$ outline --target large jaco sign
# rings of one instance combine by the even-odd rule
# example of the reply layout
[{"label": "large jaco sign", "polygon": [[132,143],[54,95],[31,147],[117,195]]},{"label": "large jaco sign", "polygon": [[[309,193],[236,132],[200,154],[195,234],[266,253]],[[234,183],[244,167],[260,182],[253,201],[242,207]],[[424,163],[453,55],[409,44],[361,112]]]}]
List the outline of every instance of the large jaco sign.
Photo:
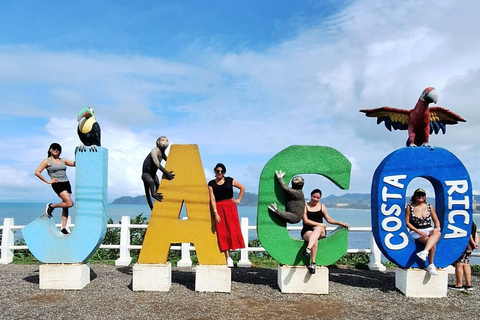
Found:
[{"label": "large jaco sign", "polygon": [[[162,180],[159,190],[164,196],[163,202],[155,202],[138,262],[144,264],[167,263],[169,248],[172,243],[194,242],[199,263],[203,265],[218,265],[225,264],[225,257],[219,250],[216,237],[213,232],[208,189],[197,145],[172,145],[166,166],[167,171],[174,171],[176,177],[170,181]],[[262,246],[280,263],[293,265],[303,264],[305,259],[301,253],[306,245],[302,239],[295,240],[287,233],[286,222],[270,214],[267,206],[272,202],[285,203],[285,196],[275,180],[275,169],[286,172],[285,178],[287,182],[296,174],[322,174],[343,189],[347,189],[350,181],[351,164],[341,153],[329,147],[309,146],[292,146],[279,153],[267,163],[260,178],[257,229]],[[348,246],[348,236],[347,229],[343,228],[319,242],[317,261],[318,265],[329,265],[335,262],[346,253]],[[188,215],[188,220],[179,219],[181,209],[184,204]]]},{"label": "large jaco sign", "polygon": [[[262,245],[269,254],[281,264],[292,265],[302,265],[308,262],[302,253],[306,246],[306,242],[300,239],[295,239],[290,236],[286,227],[287,222],[270,211],[267,207],[273,202],[279,203],[280,207],[285,204],[285,195],[275,178],[275,171],[280,170],[285,172],[284,180],[287,185],[293,176],[303,174],[316,174],[323,175],[342,189],[348,189],[350,181],[351,164],[345,156],[333,148],[322,146],[302,146],[298,145],[288,147],[277,154],[266,164],[261,174],[258,193],[257,230],[259,239]],[[319,241],[316,259],[317,265],[329,265],[334,263],[345,254],[348,248],[348,229],[341,227],[325,238]],[[311,190],[303,190],[307,198]]]},{"label": "large jaco sign", "polygon": [[371,196],[372,229],[377,245],[385,256],[391,261],[404,268],[413,267],[424,267],[425,263],[418,259],[415,253],[421,249],[420,245],[409,235],[405,220],[405,204],[409,202],[411,195],[406,195],[407,187],[413,178],[422,177],[428,180],[433,185],[435,192],[435,208],[441,224],[441,238],[437,244],[434,263],[438,267],[446,267],[455,261],[465,249],[469,241],[472,219],[472,188],[470,178],[467,171],[459,159],[447,150],[436,147],[432,149],[425,147],[416,148],[408,147],[393,152],[385,158],[376,170],[372,181]]}]

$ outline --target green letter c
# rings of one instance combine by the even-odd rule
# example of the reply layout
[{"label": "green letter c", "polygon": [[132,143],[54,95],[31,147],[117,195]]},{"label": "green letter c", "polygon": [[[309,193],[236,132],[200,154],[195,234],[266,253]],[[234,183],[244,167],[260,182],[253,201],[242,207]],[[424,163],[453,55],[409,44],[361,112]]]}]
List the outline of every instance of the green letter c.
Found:
[{"label": "green letter c", "polygon": [[[285,172],[284,180],[288,183],[293,176],[300,174],[317,174],[325,176],[340,188],[345,190],[349,188],[351,168],[351,164],[345,156],[333,148],[322,146],[296,146],[288,147],[277,154],[266,164],[261,174],[259,185],[257,215],[257,230],[259,239],[262,245],[269,254],[281,264],[292,265],[303,265],[306,261],[302,254],[302,248],[306,245],[304,241],[295,239],[290,236],[286,227],[286,221],[271,213],[268,208],[271,202],[275,202],[285,205],[285,195],[275,179],[275,169]],[[348,229],[340,228],[319,242],[316,259],[317,265],[331,265],[343,256],[348,248]]]}]

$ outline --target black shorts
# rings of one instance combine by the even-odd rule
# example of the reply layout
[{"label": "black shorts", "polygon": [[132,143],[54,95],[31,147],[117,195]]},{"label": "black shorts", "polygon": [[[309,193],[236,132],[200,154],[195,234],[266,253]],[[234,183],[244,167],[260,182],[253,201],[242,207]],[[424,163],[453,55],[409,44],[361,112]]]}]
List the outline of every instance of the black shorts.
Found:
[{"label": "black shorts", "polygon": [[69,181],[64,181],[66,182],[59,182],[51,184],[52,188],[58,196],[61,192],[66,191],[70,194],[72,193],[71,186]]},{"label": "black shorts", "polygon": [[462,254],[455,262],[463,263],[468,264],[470,263],[470,259],[472,252],[472,250],[465,250]]}]

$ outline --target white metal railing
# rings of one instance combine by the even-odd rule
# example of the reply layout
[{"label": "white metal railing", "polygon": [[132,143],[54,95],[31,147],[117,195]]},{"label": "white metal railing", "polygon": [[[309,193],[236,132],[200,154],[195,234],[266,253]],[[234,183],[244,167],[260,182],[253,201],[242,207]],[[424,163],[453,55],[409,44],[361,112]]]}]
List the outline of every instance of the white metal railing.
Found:
[{"label": "white metal railing", "polygon": [[[102,244],[99,249],[117,249],[120,251],[119,258],[115,261],[115,265],[122,266],[128,266],[131,262],[130,250],[138,250],[142,248],[142,245],[132,245],[130,242],[130,229],[144,229],[148,228],[148,224],[130,224],[130,216],[123,216],[119,224],[108,224],[107,228],[120,228],[120,244]],[[3,223],[0,227],[2,231],[2,239],[0,248],[1,252],[0,257],[0,264],[7,264],[13,261],[14,250],[28,249],[27,245],[15,245],[15,239],[14,235],[15,231],[22,230],[24,226],[21,225],[15,226],[13,218],[5,218]],[[347,253],[366,253],[370,254],[370,261],[369,266],[371,270],[385,270],[385,266],[381,262],[381,253],[375,242],[371,231],[371,227],[350,227],[348,232],[366,232],[370,233],[370,246],[367,248],[348,248]],[[192,263],[190,253],[196,249],[189,243],[183,243],[179,246],[170,246],[171,250],[181,250],[181,258],[176,265],[179,267],[191,267]],[[248,252],[265,252],[265,249],[261,247],[248,247],[248,241],[245,241],[246,248],[240,250],[240,258],[237,264],[238,267],[251,267],[251,263],[248,258]],[[248,231],[257,229],[256,225],[249,225],[249,220],[245,217],[241,219],[241,228],[244,239],[248,239]],[[298,231],[302,228],[298,226],[287,227],[287,230]],[[69,220],[67,224],[70,228],[75,226]],[[472,256],[480,256],[480,252],[474,252]],[[332,231],[334,228],[329,227],[326,231]]]},{"label": "white metal railing", "polygon": [[[116,260],[115,265],[126,266],[130,264],[132,259],[130,255],[130,250],[141,249],[142,245],[132,245],[130,242],[130,229],[147,229],[148,225],[140,225],[130,224],[130,216],[123,216],[119,224],[108,224],[107,228],[120,228],[120,244],[102,244],[99,249],[116,249],[120,251],[120,257]],[[3,226],[0,226],[2,233],[2,239],[0,259],[0,264],[7,264],[13,261],[14,250],[28,249],[27,245],[14,245],[14,232],[20,230],[25,226],[14,226],[14,218],[5,218]],[[361,252],[370,254],[370,268],[383,271],[384,267],[381,263],[381,254],[372,238],[370,248],[349,248],[346,253],[357,253]],[[192,263],[190,253],[196,249],[189,243],[183,243],[179,246],[171,246],[171,250],[181,250],[181,258],[177,263],[177,267],[191,267]],[[239,249],[240,253],[240,258],[237,264],[238,267],[251,267],[251,263],[248,258],[248,252],[265,252],[265,249],[261,247],[248,247],[248,240],[244,249]],[[248,239],[248,231],[257,229],[255,225],[251,226],[248,223],[248,218],[241,218],[241,228],[244,239]],[[360,227],[358,228],[350,228],[350,232],[371,232],[371,227]],[[287,230],[295,230],[299,231],[302,227],[288,227]],[[68,226],[73,228],[75,226],[68,220]],[[333,230],[332,227],[326,230]]]}]

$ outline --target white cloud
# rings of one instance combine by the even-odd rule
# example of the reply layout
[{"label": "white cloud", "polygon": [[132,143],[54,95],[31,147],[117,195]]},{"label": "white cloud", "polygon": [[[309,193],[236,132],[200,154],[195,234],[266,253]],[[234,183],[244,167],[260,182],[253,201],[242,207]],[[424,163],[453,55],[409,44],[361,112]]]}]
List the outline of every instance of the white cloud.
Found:
[{"label": "white cloud", "polygon": [[455,153],[465,163],[477,190],[479,173],[475,161],[479,147],[477,106],[480,96],[474,85],[480,78],[479,44],[470,37],[471,32],[480,28],[475,16],[478,4],[469,2],[429,1],[386,2],[378,0],[356,1],[330,19],[300,30],[296,36],[261,51],[249,49],[235,53],[216,52],[214,48],[203,48],[197,43],[197,49],[189,62],[181,63],[160,57],[126,56],[76,51],[55,53],[22,47],[0,48],[0,83],[15,82],[25,94],[30,86],[41,85],[47,92],[39,102],[35,96],[19,99],[14,95],[5,98],[0,112],[22,116],[26,115],[49,119],[43,136],[6,137],[0,148],[10,151],[9,144],[14,143],[23,157],[0,155],[0,161],[16,168],[31,167],[41,160],[49,143],[59,141],[66,150],[73,150],[78,143],[75,118],[79,110],[88,104],[93,106],[102,129],[102,142],[109,150],[109,185],[112,196],[144,194],[140,176],[142,163],[158,136],[167,135],[172,143],[194,143],[199,145],[208,180],[212,177],[210,168],[218,161],[224,161],[232,175],[255,192],[261,170],[273,155],[292,144],[328,145],[347,155],[353,165],[350,192],[369,192],[372,174],[379,163],[391,152],[404,146],[407,136],[405,131],[388,132],[383,126],[359,113],[359,109],[380,107],[384,105],[407,109],[413,108],[422,90],[428,86],[435,86],[440,95],[439,104],[467,118],[468,122],[448,127],[446,135],[433,136],[430,141]]},{"label": "white cloud", "polygon": [[31,186],[32,180],[25,171],[20,171],[15,168],[6,166],[0,165],[0,175],[3,179],[0,179],[0,188],[7,190],[13,189],[23,189],[23,191]]}]

